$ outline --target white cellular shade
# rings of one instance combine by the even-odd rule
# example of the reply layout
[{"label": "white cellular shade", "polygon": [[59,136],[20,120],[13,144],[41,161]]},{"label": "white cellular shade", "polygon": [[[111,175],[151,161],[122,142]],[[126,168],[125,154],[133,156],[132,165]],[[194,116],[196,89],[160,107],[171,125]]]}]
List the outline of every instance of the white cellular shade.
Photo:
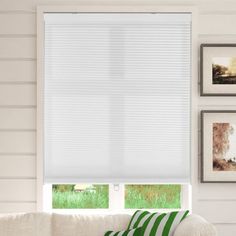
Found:
[{"label": "white cellular shade", "polygon": [[157,183],[184,183],[189,182],[190,162],[190,92],[191,70],[191,14],[175,14],[109,13],[53,14],[47,13],[45,17],[45,69],[44,92],[44,180],[48,183],[95,182],[101,183],[114,182],[132,183],[136,182]]}]

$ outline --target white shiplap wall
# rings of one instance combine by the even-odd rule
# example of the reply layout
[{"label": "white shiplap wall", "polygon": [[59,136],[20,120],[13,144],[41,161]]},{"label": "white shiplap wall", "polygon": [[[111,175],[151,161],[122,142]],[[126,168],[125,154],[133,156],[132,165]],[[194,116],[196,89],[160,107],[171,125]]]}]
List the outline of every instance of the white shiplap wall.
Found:
[{"label": "white shiplap wall", "polygon": [[[36,34],[35,13],[26,8],[19,9],[14,8],[16,1],[0,1],[0,213],[9,212],[34,211],[36,208],[36,141],[36,51]],[[26,4],[22,1],[22,7]],[[6,3],[10,4],[8,9]],[[11,10],[10,6],[14,7]]]},{"label": "white shiplap wall", "polygon": [[[226,183],[228,184],[220,184],[216,183],[210,184],[208,183],[200,184],[200,143],[199,141],[198,163],[195,168],[195,176],[193,185],[195,196],[193,196],[193,211],[203,216],[211,222],[214,223],[218,230],[219,236],[232,236],[236,235],[236,184]],[[214,6],[214,2],[212,2],[212,9],[208,8],[207,9],[202,5],[199,17],[199,45],[202,43],[236,43],[236,28],[233,26],[236,19],[236,2],[231,1],[231,5],[228,1],[222,1],[222,4],[215,8]],[[212,109],[219,110],[236,110],[236,97],[198,97],[198,110],[208,110]],[[200,141],[200,116],[199,118],[199,139]]]},{"label": "white shiplap wall", "polygon": [[[104,5],[108,4],[117,5],[153,5],[157,4],[166,5],[195,5],[199,7],[199,43],[236,43],[236,0],[230,0],[219,1],[215,0],[187,0],[183,1],[175,0],[115,0],[111,1],[107,0],[77,0],[72,1],[60,0],[1,0],[0,3],[0,213],[9,212],[32,211],[36,210],[36,101],[36,5]],[[234,236],[236,233],[236,184],[201,184],[199,173],[200,152],[194,156],[193,205],[193,211],[200,214],[216,225],[219,231],[219,236]],[[236,97],[216,98],[204,98],[197,97],[198,109],[236,109]]]}]

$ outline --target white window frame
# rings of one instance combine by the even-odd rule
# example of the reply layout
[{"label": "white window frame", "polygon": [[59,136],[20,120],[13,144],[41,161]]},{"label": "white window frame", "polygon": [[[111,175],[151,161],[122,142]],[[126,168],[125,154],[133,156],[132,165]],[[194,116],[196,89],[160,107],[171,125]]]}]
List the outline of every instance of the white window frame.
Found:
[{"label": "white window frame", "polygon": [[[198,95],[198,78],[197,73],[198,65],[197,67],[198,58],[197,25],[197,18],[198,12],[196,7],[190,6],[160,6],[156,5],[152,6],[145,5],[113,6],[84,6],[79,5],[75,6],[38,6],[37,9],[37,211],[52,211],[51,202],[52,193],[50,185],[44,185],[43,182],[43,106],[44,56],[44,13],[76,13],[80,12],[92,13],[105,12],[110,13],[114,12],[125,13],[130,13],[134,12],[139,13],[160,13],[164,12],[173,13],[192,13],[192,58],[191,62],[192,66],[192,92],[191,105],[192,109],[191,114],[191,161],[191,181],[189,185],[182,185],[181,194],[181,209],[191,209],[192,204],[195,200],[194,195],[195,197],[194,188],[192,191],[191,184],[195,183],[196,176],[198,176],[196,169],[198,165],[198,148],[196,144],[198,139],[198,128],[197,116],[198,112],[196,103]],[[124,206],[123,201],[124,186],[120,184],[119,191],[109,191],[109,198],[110,208],[107,210],[98,210],[96,209],[86,210],[82,211],[91,213],[96,212],[122,211],[121,206]],[[169,211],[174,209],[161,209],[164,211]],[[134,211],[132,210],[122,209],[125,211]],[[70,210],[66,212],[75,212]],[[112,189],[113,185],[109,187]]]},{"label": "white window frame", "polygon": [[[121,213],[133,213],[133,212],[138,209],[125,209],[124,205],[125,201],[125,184],[109,184],[109,208],[107,209],[79,209],[81,208],[75,209],[53,209],[52,206],[52,186],[51,184],[47,184],[43,186],[43,211],[48,212],[50,212],[61,213],[61,212],[70,214],[71,213],[81,212],[86,214],[107,213],[116,213],[114,212]],[[180,200],[181,208],[179,209],[168,208],[168,209],[162,208],[164,209],[158,209],[159,213],[160,212],[167,212],[175,210],[187,210],[187,209],[191,211],[191,192],[192,192],[190,184],[183,184],[185,185],[181,185],[181,191]],[[143,209],[153,212],[151,211],[156,211],[157,209]],[[141,185],[145,185],[143,182]],[[149,185],[155,185],[153,183]]]}]

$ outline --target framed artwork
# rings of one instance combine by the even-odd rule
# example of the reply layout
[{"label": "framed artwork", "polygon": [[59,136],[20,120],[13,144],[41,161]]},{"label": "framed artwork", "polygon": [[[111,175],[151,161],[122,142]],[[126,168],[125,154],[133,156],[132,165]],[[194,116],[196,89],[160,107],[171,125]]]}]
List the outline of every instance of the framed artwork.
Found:
[{"label": "framed artwork", "polygon": [[236,96],[236,44],[201,44],[200,51],[200,80],[201,78],[200,87],[200,92],[201,96]]},{"label": "framed artwork", "polygon": [[236,182],[236,111],[219,111],[205,110],[201,112],[201,153],[202,157],[201,170],[201,182]]}]

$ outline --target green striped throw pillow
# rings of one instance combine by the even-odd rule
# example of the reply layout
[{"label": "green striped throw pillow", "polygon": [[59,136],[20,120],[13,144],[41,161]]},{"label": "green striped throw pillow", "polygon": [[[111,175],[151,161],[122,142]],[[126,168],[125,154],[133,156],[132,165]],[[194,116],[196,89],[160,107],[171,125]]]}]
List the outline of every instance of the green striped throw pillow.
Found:
[{"label": "green striped throw pillow", "polygon": [[129,229],[142,226],[140,234],[140,236],[173,236],[173,234],[176,228],[181,221],[186,217],[189,212],[188,210],[186,211],[178,211],[167,213],[152,213],[145,211],[136,211],[132,218],[131,217],[131,221],[129,225]]},{"label": "green striped throw pillow", "polygon": [[140,236],[140,233],[142,228],[140,227],[138,228],[128,230],[115,232],[111,231],[106,232],[104,236]]}]

